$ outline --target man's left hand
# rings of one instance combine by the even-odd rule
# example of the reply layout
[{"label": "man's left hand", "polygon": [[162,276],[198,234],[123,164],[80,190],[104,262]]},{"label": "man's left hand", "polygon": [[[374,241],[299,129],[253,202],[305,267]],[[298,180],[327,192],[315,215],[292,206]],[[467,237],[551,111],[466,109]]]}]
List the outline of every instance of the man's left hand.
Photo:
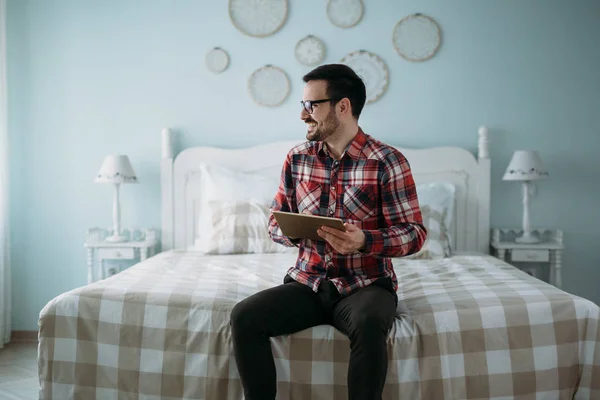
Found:
[{"label": "man's left hand", "polygon": [[317,231],[319,235],[329,243],[335,250],[341,254],[352,254],[363,248],[365,244],[365,234],[361,229],[354,225],[345,223],[346,232],[337,229],[324,226]]}]

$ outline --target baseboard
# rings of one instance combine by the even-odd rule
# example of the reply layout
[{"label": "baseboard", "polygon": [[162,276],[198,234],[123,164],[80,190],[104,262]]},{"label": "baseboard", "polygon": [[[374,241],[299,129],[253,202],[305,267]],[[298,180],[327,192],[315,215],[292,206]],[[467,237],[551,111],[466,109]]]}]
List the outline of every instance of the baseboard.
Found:
[{"label": "baseboard", "polygon": [[38,340],[38,331],[12,331],[11,336],[11,341],[18,341],[37,342]]}]

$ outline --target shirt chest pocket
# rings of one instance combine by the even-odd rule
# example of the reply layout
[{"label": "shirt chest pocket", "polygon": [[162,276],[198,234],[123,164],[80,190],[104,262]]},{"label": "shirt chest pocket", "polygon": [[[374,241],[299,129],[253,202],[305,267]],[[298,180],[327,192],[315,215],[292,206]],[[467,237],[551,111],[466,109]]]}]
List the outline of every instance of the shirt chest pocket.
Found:
[{"label": "shirt chest pocket", "polygon": [[296,201],[299,214],[300,213],[307,211],[314,215],[318,215],[320,208],[320,202],[322,191],[322,186],[318,183],[307,181],[299,181],[296,187]]},{"label": "shirt chest pocket", "polygon": [[345,219],[361,221],[370,218],[376,214],[377,204],[377,190],[371,185],[366,185],[362,186],[347,186],[344,191],[342,205]]}]

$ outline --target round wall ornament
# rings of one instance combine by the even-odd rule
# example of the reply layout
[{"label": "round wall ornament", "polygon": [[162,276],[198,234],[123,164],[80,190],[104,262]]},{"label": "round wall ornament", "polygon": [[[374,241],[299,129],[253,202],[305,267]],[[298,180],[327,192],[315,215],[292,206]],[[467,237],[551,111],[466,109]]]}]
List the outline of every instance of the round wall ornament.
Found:
[{"label": "round wall ornament", "polygon": [[362,0],[328,0],[327,7],[327,15],[331,23],[341,28],[351,28],[360,22],[364,13],[364,6]]},{"label": "round wall ornament", "polygon": [[248,88],[251,96],[255,102],[262,106],[273,107],[280,105],[288,96],[290,89],[290,82],[288,77],[284,70],[278,67],[268,64],[254,71],[250,77],[248,83]]},{"label": "round wall ornament", "polygon": [[229,12],[230,18],[234,26],[243,33],[249,36],[256,37],[265,37],[273,34],[281,28],[287,19],[288,9],[288,0],[229,0]]},{"label": "round wall ornament", "polygon": [[441,40],[441,35],[439,26],[431,17],[419,13],[407,16],[397,23],[393,31],[392,40],[394,46],[399,55],[410,61],[424,61],[429,59],[435,55],[439,48]]},{"label": "round wall ornament", "polygon": [[346,55],[340,62],[350,67],[362,78],[366,88],[366,104],[371,103],[377,100],[386,92],[389,81],[389,72],[386,64],[380,57],[373,53],[363,50],[358,50]]},{"label": "round wall ornament", "polygon": [[325,57],[325,53],[326,51],[324,43],[319,39],[311,35],[309,35],[299,40],[295,48],[295,54],[296,58],[300,63],[304,65],[311,66],[316,65],[322,62]]},{"label": "round wall ornament", "polygon": [[226,51],[219,47],[215,47],[209,51],[206,56],[206,64],[209,70],[213,72],[218,73],[223,72],[228,67],[229,63],[229,56]]}]

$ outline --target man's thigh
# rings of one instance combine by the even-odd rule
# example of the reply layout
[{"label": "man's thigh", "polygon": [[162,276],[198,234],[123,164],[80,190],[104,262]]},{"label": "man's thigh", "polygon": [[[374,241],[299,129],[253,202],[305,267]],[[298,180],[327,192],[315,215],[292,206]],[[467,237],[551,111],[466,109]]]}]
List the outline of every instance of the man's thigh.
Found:
[{"label": "man's thigh", "polygon": [[370,327],[378,326],[386,333],[391,327],[395,317],[397,304],[397,298],[392,288],[387,286],[387,282],[382,285],[378,284],[372,284],[340,300],[333,309],[332,318],[332,325],[348,336],[358,329],[362,329],[366,324]]},{"label": "man's thigh", "polygon": [[275,287],[256,293],[237,304],[232,312],[232,322],[243,321],[244,326],[250,326],[254,329],[258,329],[269,336],[276,336],[293,333],[314,326],[326,323],[326,317],[319,298],[312,289],[295,281],[291,281]]}]

